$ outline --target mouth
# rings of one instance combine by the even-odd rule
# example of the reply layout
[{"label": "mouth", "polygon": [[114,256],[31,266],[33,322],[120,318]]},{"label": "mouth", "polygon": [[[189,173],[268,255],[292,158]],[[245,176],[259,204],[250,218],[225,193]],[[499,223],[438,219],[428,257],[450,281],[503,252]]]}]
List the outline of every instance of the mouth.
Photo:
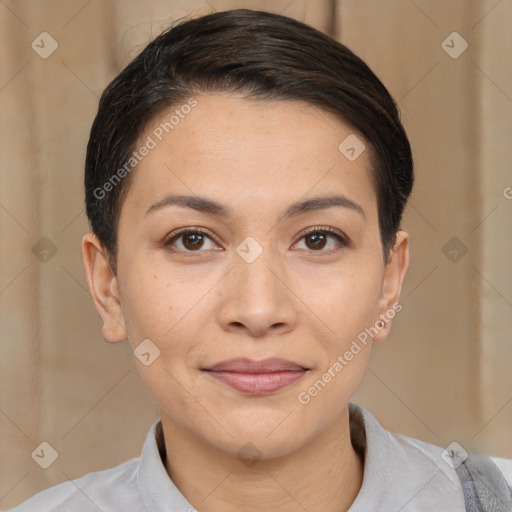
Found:
[{"label": "mouth", "polygon": [[304,376],[309,370],[309,369],[288,360],[275,358],[256,361],[244,358],[237,358],[224,361],[207,368],[201,369],[216,380],[242,393],[253,395],[262,395],[272,393],[291,385]]}]

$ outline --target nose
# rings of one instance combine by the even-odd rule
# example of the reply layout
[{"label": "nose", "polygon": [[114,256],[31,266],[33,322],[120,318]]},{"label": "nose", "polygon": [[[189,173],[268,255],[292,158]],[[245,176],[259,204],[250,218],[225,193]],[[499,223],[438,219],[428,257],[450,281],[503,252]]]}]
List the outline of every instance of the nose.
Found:
[{"label": "nose", "polygon": [[285,265],[280,263],[278,256],[273,255],[270,248],[266,248],[255,261],[249,263],[237,254],[234,255],[234,268],[223,281],[222,304],[219,313],[219,320],[224,330],[231,332],[247,334],[258,338],[270,335],[283,334],[294,329],[297,321],[296,301],[288,279]]}]

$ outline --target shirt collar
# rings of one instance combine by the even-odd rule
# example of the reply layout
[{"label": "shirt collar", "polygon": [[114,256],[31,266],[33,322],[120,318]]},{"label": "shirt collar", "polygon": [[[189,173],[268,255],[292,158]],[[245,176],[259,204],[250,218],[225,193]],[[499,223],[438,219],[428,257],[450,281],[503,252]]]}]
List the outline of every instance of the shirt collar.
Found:
[{"label": "shirt collar", "polygon": [[137,473],[137,484],[146,510],[150,510],[154,512],[193,512],[195,510],[186,499],[169,477],[165,468],[165,447],[161,420],[157,420],[151,427],[143,447],[142,454],[139,463]]},{"label": "shirt collar", "polygon": [[364,472],[362,486],[348,512],[367,512],[371,510],[379,510],[408,512],[430,510],[465,511],[464,498],[456,472],[441,458],[442,448],[402,435],[389,432],[382,427],[368,410],[354,404],[349,404],[351,435],[352,442],[356,450],[364,450]]},{"label": "shirt collar", "polygon": [[[364,457],[364,472],[362,486],[349,512],[367,512],[371,510],[380,510],[410,512],[417,510],[465,510],[462,491],[456,474],[441,458],[441,448],[404,436],[391,433],[382,428],[370,412],[359,406],[349,403],[351,438],[355,450]],[[156,512],[194,512],[195,510],[175,485],[166,472],[165,465],[166,453],[161,420],[157,420],[151,427],[144,445],[137,472],[137,483],[146,509]]]}]

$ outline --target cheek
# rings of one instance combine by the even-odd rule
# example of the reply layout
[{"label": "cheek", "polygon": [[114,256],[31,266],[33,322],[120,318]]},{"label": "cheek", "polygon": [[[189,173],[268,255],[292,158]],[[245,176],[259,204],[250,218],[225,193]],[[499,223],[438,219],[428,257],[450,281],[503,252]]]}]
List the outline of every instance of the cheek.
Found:
[{"label": "cheek", "polygon": [[[193,391],[187,370],[188,353],[194,349],[194,340],[201,339],[194,330],[197,322],[191,323],[194,307],[200,299],[200,291],[187,284],[179,284],[179,279],[173,279],[150,268],[146,260],[146,270],[139,271],[136,278],[126,282],[123,291],[123,312],[127,329],[129,342],[134,355],[136,368],[147,390],[159,404],[165,404],[172,395],[173,408],[188,410],[190,405],[187,400],[187,393],[183,393],[183,387]],[[149,363],[136,355],[143,350],[138,349],[139,345],[152,355]]]},{"label": "cheek", "polygon": [[[302,416],[311,428],[318,428],[335,421],[358,388],[366,371],[372,349],[372,328],[378,318],[378,286],[369,282],[364,286],[359,279],[358,284],[351,282],[352,286],[340,286],[323,296],[332,300],[325,302],[322,319],[324,324],[328,326],[328,334],[317,338],[322,345],[323,353],[319,358],[319,365],[300,389],[297,398]],[[318,422],[320,416],[322,421]]]},{"label": "cheek", "polygon": [[378,316],[378,307],[382,289],[382,273],[378,265],[364,265],[354,264],[345,266],[319,280],[318,276],[305,278],[304,276],[297,280],[297,294],[303,299],[305,310],[312,313],[312,318],[316,317],[316,322],[322,327],[330,346],[340,351],[348,339],[353,337],[366,328],[374,324]]},{"label": "cheek", "polygon": [[130,341],[136,345],[139,338],[153,337],[156,341],[162,341],[172,336],[173,331],[179,328],[180,324],[188,315],[199,301],[204,293],[198,283],[183,282],[182,276],[170,275],[156,265],[152,265],[149,259],[143,258],[139,265],[135,260],[130,267],[125,267],[125,273],[124,286],[122,292],[123,311]]},{"label": "cheek", "polygon": [[335,418],[356,391],[365,373],[371,352],[373,327],[378,319],[378,306],[382,284],[380,268],[376,265],[368,265],[363,268],[354,266],[353,271],[340,273],[334,278],[324,283],[315,300],[309,295],[311,303],[321,318],[322,335],[317,338],[322,345],[323,354],[319,359],[319,366],[301,390],[303,394],[298,397],[298,402],[310,409],[307,415],[323,414],[327,423]]},{"label": "cheek", "polygon": [[180,393],[180,382],[192,391],[194,383],[190,379],[190,372],[204,354],[204,345],[208,338],[207,326],[211,326],[209,301],[214,296],[207,293],[218,280],[213,276],[207,277],[184,278],[183,273],[179,275],[157,265],[150,265],[150,258],[144,258],[144,266],[134,264],[133,268],[144,269],[130,275],[137,277],[128,281],[123,289],[123,312],[130,345],[136,357],[137,348],[142,341],[148,339],[157,347],[158,358],[148,367],[134,360],[141,377],[152,394],[158,394],[162,390],[174,389],[173,396]]}]

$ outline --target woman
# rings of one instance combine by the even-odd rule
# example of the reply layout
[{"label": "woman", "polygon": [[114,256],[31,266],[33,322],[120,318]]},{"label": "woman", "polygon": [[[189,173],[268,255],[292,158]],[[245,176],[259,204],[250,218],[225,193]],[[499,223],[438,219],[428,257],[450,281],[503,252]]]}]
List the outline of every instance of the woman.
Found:
[{"label": "woman", "polygon": [[414,180],[411,150],[393,99],[372,71],[346,47],[304,24],[276,14],[238,9],[209,15],[174,26],[148,45],[105,90],[91,131],[86,160],[86,205],[92,231],[84,236],[82,250],[88,283],[103,324],[103,335],[108,342],[130,341],[141,378],[160,410],[160,419],[150,428],[141,458],[45,490],[13,510],[193,511],[342,511],[511,510],[512,461],[468,455],[457,444],[448,450],[383,430],[370,412],[350,403],[367,367],[373,344],[385,338],[400,307],[399,297],[409,258],[409,236],[399,225]]}]

